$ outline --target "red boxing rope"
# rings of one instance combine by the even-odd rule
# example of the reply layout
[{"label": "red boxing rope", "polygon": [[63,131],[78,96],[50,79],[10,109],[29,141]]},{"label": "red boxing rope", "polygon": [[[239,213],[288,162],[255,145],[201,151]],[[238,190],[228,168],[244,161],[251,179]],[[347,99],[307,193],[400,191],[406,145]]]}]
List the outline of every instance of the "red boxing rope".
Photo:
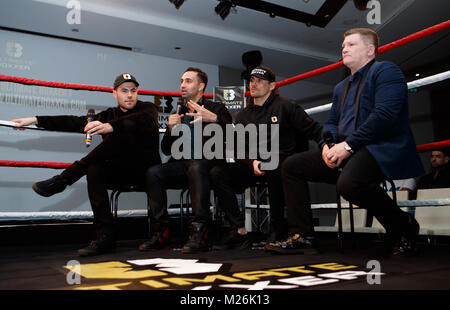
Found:
[{"label": "red boxing rope", "polygon": [[[393,42],[382,46],[378,48],[378,54],[381,54],[393,49],[422,38],[428,36],[446,29],[450,27],[450,20],[441,23],[425,29]],[[343,62],[342,61],[308,72],[284,80],[277,83],[277,87],[283,86],[317,75],[339,68],[343,66]]]},{"label": "red boxing rope", "polygon": [[[95,86],[88,85],[45,81],[5,75],[0,75],[0,81],[6,81],[32,85],[65,88],[81,90],[101,91],[106,92],[112,92],[113,89],[109,87]],[[378,53],[381,54],[390,50],[446,29],[450,27],[450,20],[449,20],[425,29],[393,42],[380,47],[379,46]],[[336,63],[298,75],[276,83],[278,87],[284,86],[308,78],[336,69],[344,65],[342,61],[341,61]],[[144,95],[175,96],[181,96],[181,93],[177,92],[166,92],[145,90],[141,90],[137,93]],[[213,94],[205,94],[205,97],[209,98],[213,98]],[[245,95],[248,96],[250,92],[246,92]]]},{"label": "red boxing rope", "polygon": [[[0,81],[6,81],[32,85],[63,88],[95,91],[112,92],[113,89],[109,87],[93,86],[89,85],[44,81],[12,76],[0,75]],[[378,53],[381,54],[387,51],[417,40],[446,29],[450,27],[450,20],[446,21],[413,34],[378,48]],[[16,161],[0,160],[0,166],[25,167],[40,167],[60,169],[68,167],[71,163],[44,162],[22,161]],[[277,88],[286,85],[339,68],[344,65],[341,61],[336,63],[292,77],[277,83]],[[450,147],[450,140],[443,141],[417,146],[418,152],[422,152]],[[181,93],[175,92],[166,92],[143,90],[139,90],[138,94],[147,95],[172,96],[181,96]],[[205,97],[212,98],[212,94],[205,94]],[[247,97],[249,92],[245,92]]]},{"label": "red boxing rope", "polygon": [[[104,92],[112,92],[113,88],[110,87],[96,86],[81,84],[68,83],[56,82],[52,82],[34,79],[12,76],[4,75],[0,75],[0,81],[4,81],[30,85],[41,86],[70,89],[79,90],[97,91]],[[181,93],[177,92],[154,91],[148,90],[138,90],[138,94],[144,95],[167,96],[181,96]],[[205,94],[204,96],[208,98],[213,98],[213,95]]]},{"label": "red boxing rope", "polygon": [[445,140],[437,142],[422,145],[418,145],[417,148],[418,152],[422,152],[429,151],[437,149],[442,149],[449,148],[450,146],[450,140]]},{"label": "red boxing rope", "polygon": [[71,165],[71,163],[53,162],[47,162],[27,161],[20,161],[4,160],[0,160],[0,166],[19,167],[26,167],[47,168],[52,168],[56,169],[65,168]]},{"label": "red boxing rope", "polygon": [[[46,162],[24,161],[0,160],[0,166],[19,167],[25,167],[48,168],[52,168],[56,169],[65,168],[71,165],[71,163],[53,162]],[[417,146],[418,152],[423,152],[438,149],[450,148],[450,140],[445,140],[443,141],[420,145]]]}]

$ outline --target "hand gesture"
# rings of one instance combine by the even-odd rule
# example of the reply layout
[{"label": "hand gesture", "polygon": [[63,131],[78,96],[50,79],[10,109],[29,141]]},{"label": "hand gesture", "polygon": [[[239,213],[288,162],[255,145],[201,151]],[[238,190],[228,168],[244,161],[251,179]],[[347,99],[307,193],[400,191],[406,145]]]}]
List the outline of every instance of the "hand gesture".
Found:
[{"label": "hand gesture", "polygon": [[189,108],[196,111],[196,113],[186,113],[187,116],[192,116],[196,119],[190,122],[191,124],[199,121],[213,123],[217,121],[217,115],[214,113],[199,105],[190,99],[187,104]]}]

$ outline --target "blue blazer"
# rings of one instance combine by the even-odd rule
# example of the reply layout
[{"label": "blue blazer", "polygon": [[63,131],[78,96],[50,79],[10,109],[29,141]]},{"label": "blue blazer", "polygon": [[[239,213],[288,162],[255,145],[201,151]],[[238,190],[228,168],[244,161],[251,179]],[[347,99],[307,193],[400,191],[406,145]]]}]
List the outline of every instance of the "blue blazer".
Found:
[{"label": "blue blazer", "polygon": [[[387,179],[405,179],[425,174],[424,169],[418,154],[410,126],[408,115],[408,91],[405,78],[399,67],[391,62],[375,62],[369,70],[360,98],[358,114],[355,123],[355,130],[352,135],[346,138],[346,142],[355,152],[365,146],[375,159]],[[337,141],[337,129],[340,113],[341,98],[343,94],[345,85],[350,77],[348,77],[335,86],[333,96],[332,106],[323,130],[329,130],[332,134],[335,141]]]}]

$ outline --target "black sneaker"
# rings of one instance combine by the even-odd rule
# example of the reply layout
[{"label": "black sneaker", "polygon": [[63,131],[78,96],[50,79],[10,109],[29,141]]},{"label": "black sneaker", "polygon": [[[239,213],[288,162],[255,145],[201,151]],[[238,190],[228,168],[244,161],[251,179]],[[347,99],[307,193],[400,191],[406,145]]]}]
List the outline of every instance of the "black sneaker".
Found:
[{"label": "black sneaker", "polygon": [[416,246],[416,242],[420,229],[420,225],[412,215],[408,213],[408,221],[405,227],[406,227],[404,232],[400,237],[395,239],[392,246],[391,253],[398,256],[416,254],[417,252]]},{"label": "black sneaker", "polygon": [[181,251],[184,254],[196,253],[209,250],[208,245],[208,231],[205,223],[192,222],[190,226],[190,233],[189,238],[187,242],[184,246]]},{"label": "black sneaker", "polygon": [[415,240],[409,240],[403,237],[402,237],[400,241],[395,242],[391,250],[391,254],[396,256],[411,255],[417,254],[417,252]]},{"label": "black sneaker", "polygon": [[110,236],[105,235],[97,239],[92,241],[88,246],[82,249],[78,250],[78,255],[84,257],[98,255],[100,254],[114,252],[116,247],[116,244],[115,239]]},{"label": "black sneaker", "polygon": [[264,250],[268,251],[273,252],[281,254],[314,254],[318,253],[317,242],[315,238],[309,237],[305,237],[307,238],[302,237],[298,234],[293,234],[288,239],[284,241],[280,241],[273,243],[267,243]]},{"label": "black sneaker", "polygon": [[287,234],[281,232],[275,231],[271,231],[268,236],[266,240],[266,243],[274,243],[282,241],[286,239],[287,238]]},{"label": "black sneaker", "polygon": [[170,230],[167,226],[166,228],[154,233],[151,239],[145,242],[139,246],[139,251],[152,251],[159,250],[165,248],[169,246],[170,232]]},{"label": "black sneaker", "polygon": [[213,247],[214,250],[223,250],[237,248],[244,248],[247,244],[247,248],[249,246],[247,242],[246,243],[247,238],[247,234],[243,235],[239,234],[235,229],[233,229],[216,244]]},{"label": "black sneaker", "polygon": [[415,220],[414,216],[408,213],[408,221],[406,225],[406,229],[404,234],[407,239],[417,239],[420,229],[420,226],[416,219]]},{"label": "black sneaker", "polygon": [[38,182],[37,182],[32,185],[32,189],[38,194],[45,197],[49,197],[64,190],[68,184],[67,184],[66,180],[59,175],[58,175],[46,180]]}]

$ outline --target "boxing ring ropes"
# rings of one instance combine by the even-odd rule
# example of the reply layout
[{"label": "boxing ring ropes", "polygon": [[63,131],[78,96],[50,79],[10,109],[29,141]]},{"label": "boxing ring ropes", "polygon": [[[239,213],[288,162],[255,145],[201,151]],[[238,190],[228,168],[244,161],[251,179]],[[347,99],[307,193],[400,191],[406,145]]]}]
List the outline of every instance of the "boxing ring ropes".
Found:
[{"label": "boxing ring ropes", "polygon": [[[29,85],[92,91],[109,92],[114,90],[110,87],[96,86],[79,84],[45,81],[14,76],[0,75],[0,81],[17,83]],[[88,218],[92,216],[92,212],[88,211],[81,211],[66,215],[73,212],[0,212],[0,220],[5,217],[9,220],[17,220],[43,218],[47,219],[76,218]],[[382,54],[388,51],[418,40],[450,28],[450,20],[441,23],[422,30],[390,43],[379,47],[378,54]],[[277,82],[277,87],[281,87],[287,85],[343,67],[343,62],[339,61],[330,65],[326,66]],[[17,167],[27,167],[50,168],[59,169],[68,167],[72,163],[54,162],[20,161],[7,160],[0,160],[0,166]],[[446,71],[438,74],[413,81],[408,83],[408,89],[418,88],[427,85],[448,79],[450,78],[450,71]],[[450,205],[450,198],[425,200],[398,201],[399,206],[403,207],[426,206],[433,206]],[[441,141],[417,146],[418,153],[440,148],[450,147],[450,140]],[[172,92],[145,90],[139,90],[138,95],[145,95],[178,97],[182,94],[178,92]],[[310,115],[327,111],[331,108],[331,103],[304,110]],[[135,210],[135,211],[122,211],[120,216],[127,216],[146,215],[146,212]],[[334,203],[330,204],[317,204],[311,206],[315,209],[328,208],[337,205]],[[205,94],[205,98],[213,98],[213,94]],[[2,122],[1,125],[11,126],[10,122]],[[27,127],[25,128],[36,129],[35,127]],[[249,96],[249,92],[246,92],[246,96]]]}]

